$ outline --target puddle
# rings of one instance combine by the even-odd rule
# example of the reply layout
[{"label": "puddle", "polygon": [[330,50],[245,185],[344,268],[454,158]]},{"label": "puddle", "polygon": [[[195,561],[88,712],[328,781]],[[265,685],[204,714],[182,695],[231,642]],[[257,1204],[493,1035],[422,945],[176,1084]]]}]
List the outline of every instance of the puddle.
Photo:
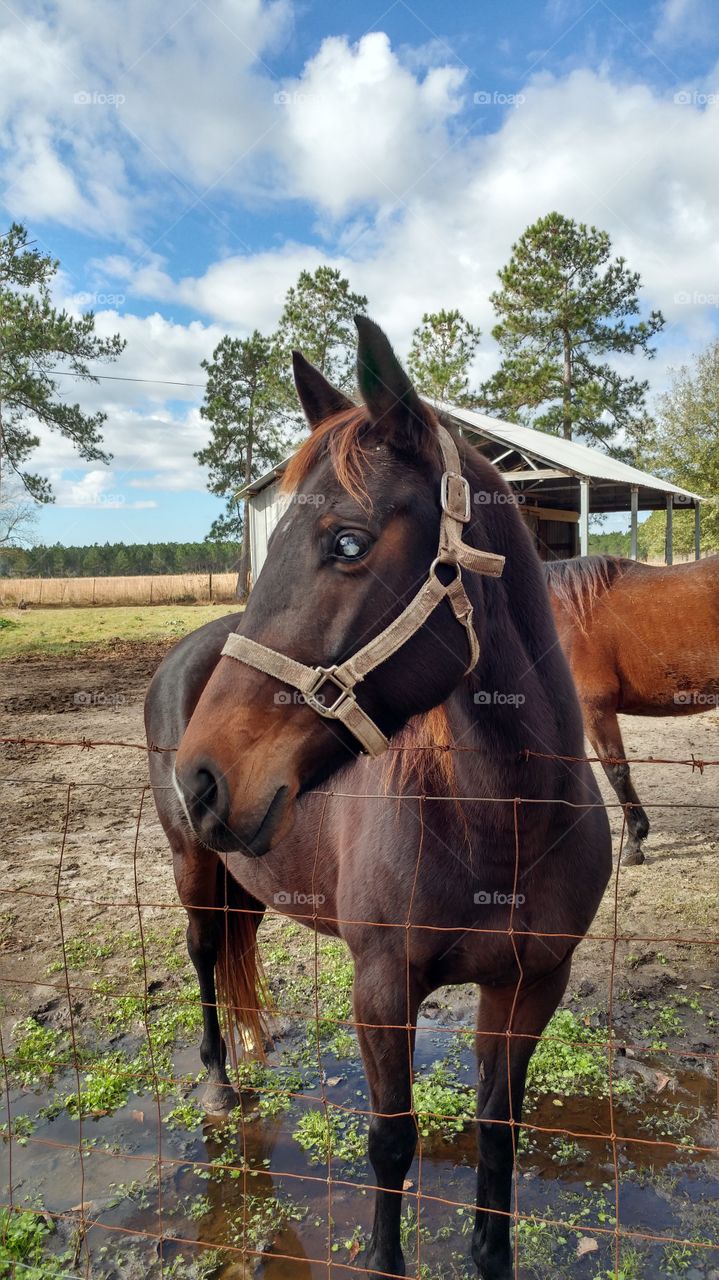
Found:
[{"label": "puddle", "polygon": [[[25,1146],[12,1143],[12,1176],[15,1204],[42,1204],[50,1213],[71,1215],[57,1230],[57,1248],[72,1244],[73,1215],[84,1199],[93,1223],[79,1252],[79,1273],[112,1278],[148,1276],[218,1276],[225,1280],[320,1280],[345,1275],[358,1256],[356,1241],[370,1229],[373,1204],[372,1175],[364,1153],[348,1163],[333,1157],[329,1184],[327,1162],[313,1163],[292,1136],[303,1116],[322,1107],[319,1083],[278,1116],[259,1118],[252,1095],[246,1095],[246,1120],[230,1132],[209,1123],[189,1131],[162,1123],[155,1098],[136,1095],[111,1116],[83,1120],[84,1156],[77,1151],[81,1125],[64,1111],[52,1120],[38,1116],[49,1098],[17,1089],[10,1094],[11,1111],[36,1118],[36,1128]],[[588,1280],[613,1274],[613,1217],[615,1210],[615,1151],[603,1134],[610,1131],[610,1110],[606,1099],[545,1097],[525,1110],[525,1120],[551,1132],[526,1132],[515,1186],[520,1213],[565,1222],[562,1228],[522,1225],[519,1239],[523,1276]],[[709,1243],[718,1240],[719,1165],[714,1155],[696,1149],[716,1143],[716,1082],[697,1070],[684,1070],[672,1089],[633,1105],[621,1099],[615,1104],[616,1164],[619,1174],[619,1218],[622,1230]],[[404,1232],[409,1274],[429,1280],[476,1276],[469,1254],[475,1179],[474,1121],[452,1139],[422,1138],[422,1153],[410,1169]],[[642,1238],[625,1243],[640,1259],[626,1277],[710,1277],[719,1264],[719,1248],[696,1248],[686,1252]],[[341,1061],[323,1053],[326,1101],[339,1108],[367,1109],[366,1089],[359,1060]],[[426,1022],[417,1034],[417,1074],[447,1053],[447,1039]],[[176,1075],[196,1074],[200,1059],[195,1046],[174,1053]],[[455,1064],[463,1083],[472,1083],[474,1067],[464,1040]],[[6,1142],[0,1148],[3,1200],[7,1201],[10,1151]],[[73,1092],[76,1078],[70,1072],[55,1082],[55,1095]],[[577,1259],[577,1244],[587,1233],[599,1249]],[[163,1118],[177,1103],[176,1098],[159,1106]],[[157,1182],[158,1142],[162,1163],[161,1187]],[[188,1097],[199,1100],[202,1083],[193,1087]],[[228,1167],[219,1171],[211,1162],[222,1159]],[[421,1190],[419,1232],[416,1195]]]}]

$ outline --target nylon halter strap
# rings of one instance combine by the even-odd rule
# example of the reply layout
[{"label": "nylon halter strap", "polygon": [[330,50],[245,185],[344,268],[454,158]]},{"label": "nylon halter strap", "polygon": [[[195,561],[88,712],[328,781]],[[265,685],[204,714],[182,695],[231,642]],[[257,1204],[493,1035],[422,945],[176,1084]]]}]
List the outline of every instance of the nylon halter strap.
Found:
[{"label": "nylon halter strap", "polygon": [[[389,741],[356,700],[354,689],[367,675],[393,655],[417,632],[443,600],[447,599],[457,620],[465,629],[470,658],[466,674],[474,668],[479,658],[479,645],[473,625],[473,609],[462,583],[462,569],[498,578],[504,567],[504,556],[470,547],[462,541],[463,527],[471,518],[471,494],[468,482],[462,475],[458,450],[449,432],[440,425],[438,431],[444,466],[440,489],[441,512],[438,554],[430,567],[427,580],[403,612],[376,637],[343,663],[327,667],[306,665],[241,635],[230,633],[221,652],[297,689],[308,705],[323,717],[340,721],[354,736],[368,755],[378,756],[388,749]],[[455,566],[455,577],[444,585],[436,573],[439,565]],[[336,691],[335,701],[328,702],[322,692],[328,685]]]}]

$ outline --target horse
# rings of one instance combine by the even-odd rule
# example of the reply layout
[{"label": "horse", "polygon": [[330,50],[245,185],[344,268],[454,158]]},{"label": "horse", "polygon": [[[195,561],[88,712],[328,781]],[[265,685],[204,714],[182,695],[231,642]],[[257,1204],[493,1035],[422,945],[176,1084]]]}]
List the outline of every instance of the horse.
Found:
[{"label": "horse", "polygon": [[[573,951],[590,926],[611,872],[611,842],[606,814],[591,767],[581,758],[583,725],[571,674],[557,639],[539,559],[498,471],[447,429],[414,389],[380,327],[357,316],[359,406],[338,391],[298,353],[293,353],[295,383],[311,432],[286,469],[287,504],[244,612],[213,621],[180,641],[159,667],[147,695],[146,726],[149,744],[179,744],[173,768],[170,752],[148,753],[157,810],[171,847],[178,893],[188,912],[188,950],[198,975],[204,1018],[201,1056],[209,1077],[205,1108],[222,1113],[235,1104],[216,1008],[227,1006],[261,1052],[265,1009],[256,935],[266,905],[348,945],[354,962],[353,1015],[369,1088],[368,1156],[375,1175],[374,1223],[362,1264],[371,1276],[406,1275],[400,1236],[403,1185],[419,1140],[412,1100],[412,1057],[420,1002],[441,985],[478,984],[478,1176],[472,1255],[482,1280],[508,1280],[513,1273],[510,1233],[513,1172],[526,1072],[532,1051],[566,990]],[[541,748],[549,758],[528,758],[526,747]]]},{"label": "horse", "polygon": [[719,706],[719,556],[674,566],[651,566],[625,558],[597,555],[545,563],[547,582],[560,641],[567,656],[579,696],[587,736],[626,812],[627,839],[621,861],[628,866],[645,862],[642,843],[649,834],[650,823],[634,787],[617,718],[618,713],[647,716],[691,715]]}]

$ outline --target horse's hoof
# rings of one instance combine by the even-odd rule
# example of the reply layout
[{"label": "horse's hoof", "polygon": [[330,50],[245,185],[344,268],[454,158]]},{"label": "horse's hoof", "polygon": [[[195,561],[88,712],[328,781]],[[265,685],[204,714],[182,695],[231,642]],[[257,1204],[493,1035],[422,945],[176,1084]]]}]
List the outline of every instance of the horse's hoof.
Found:
[{"label": "horse's hoof", "polygon": [[634,866],[643,864],[645,861],[645,856],[641,849],[627,849],[622,856],[621,861],[621,866]]},{"label": "horse's hoof", "polygon": [[202,1106],[208,1115],[217,1116],[226,1116],[238,1106],[240,1101],[238,1094],[231,1085],[216,1082],[209,1084],[202,1098]]},{"label": "horse's hoof", "polygon": [[368,1250],[360,1262],[369,1280],[385,1280],[389,1277],[404,1277],[406,1273],[405,1263],[402,1254],[389,1263],[382,1262],[377,1256],[370,1255]]}]

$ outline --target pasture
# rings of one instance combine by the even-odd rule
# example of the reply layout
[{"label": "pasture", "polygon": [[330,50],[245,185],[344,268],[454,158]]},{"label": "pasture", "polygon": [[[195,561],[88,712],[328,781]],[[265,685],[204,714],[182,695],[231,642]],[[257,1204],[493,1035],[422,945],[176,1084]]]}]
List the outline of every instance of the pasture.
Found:
[{"label": "pasture", "polygon": [[154,574],[131,576],[3,578],[0,582],[0,607],[5,608],[22,603],[37,607],[68,607],[180,604],[233,602],[238,575],[232,572],[216,573]]},{"label": "pasture", "polygon": [[[169,850],[147,791],[147,756],[129,746],[45,745],[51,742],[142,743],[142,705],[147,682],[169,644],[223,608],[213,607],[9,612],[13,626],[2,629],[4,736],[41,742],[3,745],[2,802],[7,827],[0,914],[1,1022],[6,1111],[0,1155],[6,1182],[11,1164],[16,1203],[45,1215],[18,1219],[0,1247],[0,1275],[17,1262],[42,1268],[31,1275],[166,1276],[308,1280],[350,1274],[371,1223],[371,1175],[365,1159],[367,1096],[352,1023],[350,954],[271,911],[260,928],[260,943],[275,1009],[268,1063],[240,1063],[243,1111],[216,1125],[201,1113],[200,1005],[184,944],[185,918],[177,900]],[[599,1280],[613,1275],[617,1207],[623,1280],[674,1276],[717,1280],[717,973],[719,854],[715,769],[640,762],[633,771],[652,825],[645,866],[621,868],[575,958],[570,987],[533,1063],[516,1183],[519,1274],[537,1280]],[[421,1008],[414,1101],[422,1144],[407,1179],[402,1231],[409,1274],[429,1280],[471,1276],[467,1247],[474,1184],[473,1057],[471,1050],[474,992],[462,987],[440,991]],[[621,718],[627,754],[634,759],[718,760],[719,711],[685,720]],[[610,815],[616,860],[623,822],[615,795],[596,769]]]}]

